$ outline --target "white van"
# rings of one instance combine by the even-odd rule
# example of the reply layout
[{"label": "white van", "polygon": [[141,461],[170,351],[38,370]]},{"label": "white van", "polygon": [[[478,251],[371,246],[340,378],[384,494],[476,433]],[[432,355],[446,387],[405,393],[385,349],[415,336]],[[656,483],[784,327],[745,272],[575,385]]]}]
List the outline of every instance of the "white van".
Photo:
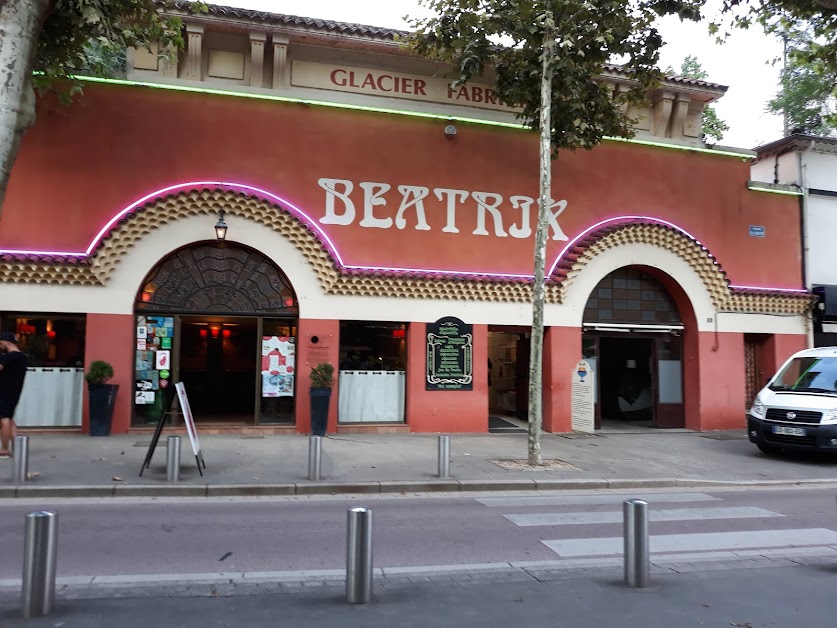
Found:
[{"label": "white van", "polygon": [[754,443],[765,453],[772,453],[780,449],[837,451],[837,347],[825,347],[800,351],[793,355],[763,389],[757,395],[747,415],[749,440]]}]

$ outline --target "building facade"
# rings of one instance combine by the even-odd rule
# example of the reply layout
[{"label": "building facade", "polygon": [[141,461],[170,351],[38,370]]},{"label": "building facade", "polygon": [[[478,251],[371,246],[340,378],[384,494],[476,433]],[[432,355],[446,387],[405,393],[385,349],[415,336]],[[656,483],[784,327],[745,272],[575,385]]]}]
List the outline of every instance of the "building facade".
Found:
[{"label": "building facade", "polygon": [[[38,121],[25,137],[0,217],[0,328],[17,330],[37,364],[21,424],[86,426],[80,368],[97,359],[113,363],[117,385],[114,432],[155,424],[165,411],[174,382],[184,381],[196,420],[217,426],[308,432],[310,368],[326,361],[337,368],[328,431],[485,432],[491,417],[525,418],[534,237],[538,188],[537,137],[496,101],[489,83],[453,88],[434,65],[404,53],[391,30],[214,7],[205,15],[190,15],[183,6],[187,47],[176,60],[160,58],[157,51],[131,51],[126,79],[86,81],[84,96],[68,108],[48,96],[38,102]],[[636,140],[608,140],[592,151],[561,155],[553,164],[553,194],[548,245],[544,356],[544,429],[557,433],[628,420],[659,428],[723,429],[743,427],[748,394],[760,383],[754,360],[768,370],[805,345],[811,298],[803,282],[799,198],[786,188],[750,181],[751,152],[706,148],[699,137],[701,108],[724,94],[721,85],[671,77],[652,95],[650,107],[629,112],[638,120]],[[573,379],[591,371],[593,412],[572,406]],[[621,89],[616,67],[604,79]],[[225,240],[215,236],[218,223],[226,226]]]},{"label": "building facade", "polygon": [[799,191],[802,215],[803,261],[806,287],[817,295],[818,301],[814,308],[813,347],[837,346],[837,258],[834,253],[831,235],[837,231],[837,139],[799,134],[794,134],[756,148],[757,156],[753,166],[753,178],[768,183],[786,186]]}]

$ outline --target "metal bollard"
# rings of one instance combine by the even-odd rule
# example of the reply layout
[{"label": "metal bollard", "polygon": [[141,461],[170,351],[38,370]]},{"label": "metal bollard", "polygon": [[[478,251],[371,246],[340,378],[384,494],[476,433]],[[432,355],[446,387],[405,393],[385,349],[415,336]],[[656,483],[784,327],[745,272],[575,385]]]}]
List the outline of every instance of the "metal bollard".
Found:
[{"label": "metal bollard", "polygon": [[441,478],[450,478],[450,437],[446,435],[438,435],[438,476]]},{"label": "metal bollard", "polygon": [[650,560],[648,522],[648,502],[638,499],[631,499],[623,502],[624,550],[624,569],[625,583],[631,588],[647,588],[650,584]]},{"label": "metal bollard", "polygon": [[28,448],[29,436],[17,436],[14,438],[13,483],[22,483],[27,481],[29,462],[29,452]]},{"label": "metal bollard", "polygon": [[58,513],[51,511],[38,511],[26,515],[22,583],[22,612],[24,618],[28,618],[48,615],[52,612],[55,594],[56,565],[57,559]]},{"label": "metal bollard", "polygon": [[181,437],[176,435],[167,436],[166,473],[168,482],[175,483],[179,481],[179,477],[181,464]]},{"label": "metal bollard", "polygon": [[346,585],[346,601],[351,604],[365,604],[370,601],[372,593],[372,510],[365,508],[353,508],[348,510],[347,544]]},{"label": "metal bollard", "polygon": [[312,481],[317,481],[321,479],[322,461],[322,437],[311,435],[309,439],[308,466],[308,479]]}]

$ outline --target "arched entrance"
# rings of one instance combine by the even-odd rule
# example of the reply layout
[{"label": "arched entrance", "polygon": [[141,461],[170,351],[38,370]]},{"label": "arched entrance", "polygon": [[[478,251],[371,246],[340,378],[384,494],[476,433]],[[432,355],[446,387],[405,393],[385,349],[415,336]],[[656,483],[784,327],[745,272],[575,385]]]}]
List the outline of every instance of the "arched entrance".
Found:
[{"label": "arched entrance", "polygon": [[676,428],[685,427],[685,410],[683,394],[683,339],[684,325],[675,299],[658,279],[640,269],[627,267],[616,270],[601,280],[590,295],[584,310],[582,346],[583,355],[596,372],[596,428],[620,429],[637,427]]},{"label": "arched entrance", "polygon": [[295,418],[295,362],[298,309],[296,296],[287,278],[271,260],[256,250],[232,243],[210,241],[189,245],[172,253],[159,262],[143,281],[136,298],[135,307],[137,334],[133,423],[137,425],[156,423],[162,416],[175,382],[184,381],[196,420],[236,424],[283,423],[292,424]]}]

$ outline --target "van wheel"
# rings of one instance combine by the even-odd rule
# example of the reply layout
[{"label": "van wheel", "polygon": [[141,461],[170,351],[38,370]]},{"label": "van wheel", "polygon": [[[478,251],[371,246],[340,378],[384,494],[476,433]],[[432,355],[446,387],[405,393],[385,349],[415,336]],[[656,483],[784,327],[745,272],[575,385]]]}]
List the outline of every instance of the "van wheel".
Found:
[{"label": "van wheel", "polygon": [[774,455],[779,452],[780,448],[774,446],[758,443],[757,444],[758,449],[763,453],[767,455]]}]

